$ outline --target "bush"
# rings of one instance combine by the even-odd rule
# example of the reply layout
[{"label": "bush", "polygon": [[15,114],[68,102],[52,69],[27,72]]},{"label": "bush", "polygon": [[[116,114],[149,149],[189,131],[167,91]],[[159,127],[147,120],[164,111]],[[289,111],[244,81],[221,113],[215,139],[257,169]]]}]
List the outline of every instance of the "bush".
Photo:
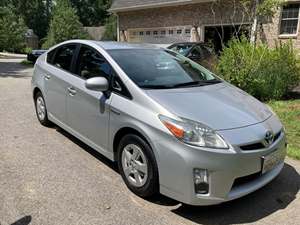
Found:
[{"label": "bush", "polygon": [[275,48],[271,49],[266,45],[262,44],[252,45],[244,36],[240,39],[242,40],[234,39],[230,41],[228,47],[225,47],[221,54],[219,62],[216,67],[216,71],[226,80],[244,90],[250,94],[262,100],[280,99],[288,94],[289,91],[299,84],[300,80],[300,64],[291,42],[277,44]]},{"label": "bush", "polygon": [[88,39],[89,37],[88,33],[83,29],[83,25],[80,23],[79,19],[74,10],[71,6],[69,0],[60,0],[55,7],[53,17],[50,24],[50,28],[46,38],[45,37],[45,42],[42,47],[43,49],[47,49],[54,45],[67,40],[74,39]]}]

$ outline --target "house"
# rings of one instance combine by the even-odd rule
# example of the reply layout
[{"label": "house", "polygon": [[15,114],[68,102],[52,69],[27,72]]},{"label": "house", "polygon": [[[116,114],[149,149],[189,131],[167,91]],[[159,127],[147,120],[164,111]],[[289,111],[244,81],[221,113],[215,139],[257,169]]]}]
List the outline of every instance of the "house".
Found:
[{"label": "house", "polygon": [[[234,35],[240,36],[242,34],[249,35],[253,21],[242,5],[236,0],[133,0],[114,0],[110,9],[110,11],[116,14],[118,19],[118,41],[157,43],[163,44],[186,41],[192,41],[211,42],[216,48],[220,48],[222,42],[226,42]],[[292,39],[296,47],[300,48],[299,21],[299,11],[300,1],[291,0],[277,11],[272,18],[265,18],[263,23],[258,24],[258,33],[257,38],[267,43],[272,46],[279,40],[283,40]]]}]

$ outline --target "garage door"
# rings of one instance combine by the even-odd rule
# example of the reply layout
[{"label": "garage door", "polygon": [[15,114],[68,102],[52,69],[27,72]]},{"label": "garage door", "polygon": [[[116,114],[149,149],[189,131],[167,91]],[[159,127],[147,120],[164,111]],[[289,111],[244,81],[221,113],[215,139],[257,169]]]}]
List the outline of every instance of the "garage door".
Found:
[{"label": "garage door", "polygon": [[147,28],[129,29],[128,32],[128,41],[131,42],[156,43],[154,44],[168,44],[176,42],[185,42],[190,41],[191,37],[191,30],[192,26],[179,26],[177,27],[169,27],[151,28]]}]

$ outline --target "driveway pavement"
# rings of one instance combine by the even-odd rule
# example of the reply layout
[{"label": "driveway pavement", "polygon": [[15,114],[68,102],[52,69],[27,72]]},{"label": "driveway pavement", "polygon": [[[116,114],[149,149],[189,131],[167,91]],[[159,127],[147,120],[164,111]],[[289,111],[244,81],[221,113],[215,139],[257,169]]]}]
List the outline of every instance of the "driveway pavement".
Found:
[{"label": "driveway pavement", "polygon": [[0,225],[12,224],[17,225],[83,225],[156,224],[205,224],[209,225],[242,224],[295,225],[300,224],[300,200],[299,196],[300,178],[300,162],[288,159],[282,172],[275,180],[260,190],[245,197],[234,201],[215,206],[205,207],[196,207],[186,206],[168,198],[160,196],[150,200],[144,200],[132,194],[126,187],[118,173],[115,165],[87,146],[58,127],[48,128],[42,127],[38,122],[35,116],[30,88],[30,76],[33,70],[20,65],[16,59],[0,59]]}]

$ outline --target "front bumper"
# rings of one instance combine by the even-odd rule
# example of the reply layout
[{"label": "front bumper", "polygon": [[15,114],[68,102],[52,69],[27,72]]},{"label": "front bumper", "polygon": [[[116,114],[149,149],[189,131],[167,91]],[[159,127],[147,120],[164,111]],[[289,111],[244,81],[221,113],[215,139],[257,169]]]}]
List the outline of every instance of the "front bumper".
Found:
[{"label": "front bumper", "polygon": [[[160,192],[165,195],[187,204],[194,205],[212,205],[238,198],[248,194],[260,188],[265,185],[277,176],[283,168],[284,164],[283,160],[281,161],[269,171],[262,175],[260,174],[262,167],[262,157],[276,151],[281,151],[285,157],[286,151],[286,139],[283,131],[280,136],[269,148],[265,148],[261,150],[246,151],[242,151],[233,145],[231,150],[200,149],[196,147],[186,145],[170,136],[161,137],[160,141],[155,142],[154,146],[158,154],[158,161],[160,185]],[[209,193],[204,195],[196,194],[194,189],[193,172],[194,168],[205,169],[209,171]],[[237,129],[237,134],[262,129],[266,124],[258,124],[245,128]],[[234,181],[250,175],[255,175],[254,178],[240,184]],[[227,139],[235,137],[231,131],[225,131],[220,134]],[[281,126],[275,126],[274,129],[281,129]],[[274,126],[271,118],[271,125]]]}]

